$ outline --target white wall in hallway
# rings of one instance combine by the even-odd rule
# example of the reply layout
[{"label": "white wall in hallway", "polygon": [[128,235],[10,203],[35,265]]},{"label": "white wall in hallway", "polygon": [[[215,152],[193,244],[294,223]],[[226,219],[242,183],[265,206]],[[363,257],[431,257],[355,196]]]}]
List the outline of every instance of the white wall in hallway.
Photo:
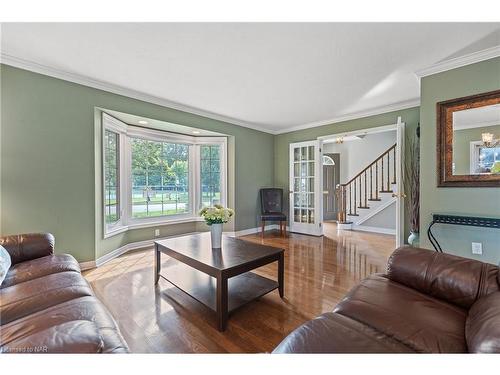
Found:
[{"label": "white wall in hallway", "polygon": [[396,143],[396,130],[381,133],[367,134],[364,138],[345,142],[341,144],[333,143],[326,143],[323,147],[323,153],[340,153],[340,179],[341,183],[345,183],[353,177],[384,152],[390,147]]}]

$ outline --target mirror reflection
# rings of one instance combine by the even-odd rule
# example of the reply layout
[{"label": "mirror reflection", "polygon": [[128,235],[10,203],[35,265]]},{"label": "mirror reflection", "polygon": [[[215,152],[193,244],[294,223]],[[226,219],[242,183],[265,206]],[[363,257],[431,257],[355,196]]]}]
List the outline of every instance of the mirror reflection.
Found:
[{"label": "mirror reflection", "polygon": [[452,171],[453,175],[496,175],[500,174],[500,104],[462,110],[453,112],[453,124]]}]

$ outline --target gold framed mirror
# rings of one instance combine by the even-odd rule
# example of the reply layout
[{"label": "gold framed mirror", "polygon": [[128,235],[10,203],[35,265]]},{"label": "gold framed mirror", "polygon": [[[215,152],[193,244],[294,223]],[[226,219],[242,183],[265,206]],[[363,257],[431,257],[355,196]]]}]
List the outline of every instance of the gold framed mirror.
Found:
[{"label": "gold framed mirror", "polygon": [[445,101],[437,103],[437,167],[438,187],[500,187],[500,90]]}]

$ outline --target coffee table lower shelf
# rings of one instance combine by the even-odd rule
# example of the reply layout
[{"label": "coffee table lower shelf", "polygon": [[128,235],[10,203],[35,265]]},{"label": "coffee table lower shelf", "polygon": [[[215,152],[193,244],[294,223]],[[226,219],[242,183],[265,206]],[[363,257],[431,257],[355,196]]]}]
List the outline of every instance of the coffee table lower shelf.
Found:
[{"label": "coffee table lower shelf", "polygon": [[[163,266],[160,277],[164,279],[210,309],[216,312],[216,279],[202,272],[181,263],[170,266]],[[278,282],[256,274],[252,272],[245,273],[228,279],[228,312],[232,312],[245,304],[262,296],[278,288]]]}]

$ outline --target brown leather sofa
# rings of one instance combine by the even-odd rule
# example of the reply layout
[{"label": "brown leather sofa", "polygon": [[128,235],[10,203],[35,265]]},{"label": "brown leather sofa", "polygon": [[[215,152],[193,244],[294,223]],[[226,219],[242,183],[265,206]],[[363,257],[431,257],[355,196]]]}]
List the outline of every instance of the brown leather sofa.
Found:
[{"label": "brown leather sofa", "polygon": [[104,306],[94,295],[90,286],[81,274],[79,264],[70,254],[54,255],[54,237],[50,234],[24,234],[0,238],[0,243],[10,254],[12,265],[0,287],[0,352],[7,353],[119,353],[128,352],[128,348],[113,318]]},{"label": "brown leather sofa", "polygon": [[417,248],[404,247],[396,250],[390,257],[386,274],[373,275],[363,280],[329,313],[324,314],[294,330],[272,353],[500,353],[500,275],[498,267],[478,261]]}]

